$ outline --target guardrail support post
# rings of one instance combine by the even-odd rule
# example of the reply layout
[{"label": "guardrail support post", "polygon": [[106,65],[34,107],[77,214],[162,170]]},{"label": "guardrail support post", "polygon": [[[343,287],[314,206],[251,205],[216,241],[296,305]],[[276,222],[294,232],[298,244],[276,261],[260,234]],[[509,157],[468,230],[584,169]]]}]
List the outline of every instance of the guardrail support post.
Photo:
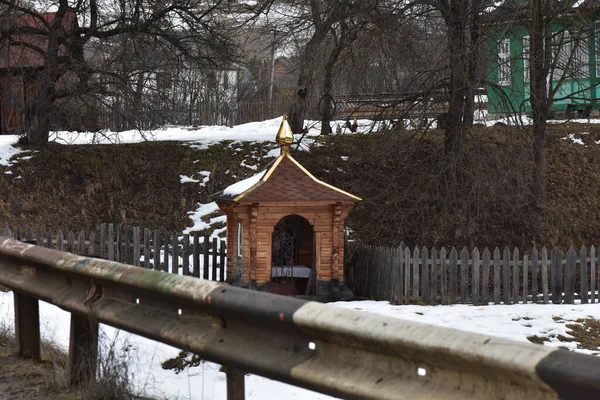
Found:
[{"label": "guardrail support post", "polygon": [[95,379],[97,363],[99,323],[82,316],[71,313],[70,336],[68,363],[68,377],[70,386],[77,386],[91,380]]},{"label": "guardrail support post", "polygon": [[245,373],[238,369],[230,367],[226,367],[227,381],[227,400],[245,400]]},{"label": "guardrail support post", "polygon": [[15,327],[15,334],[17,341],[17,351],[19,356],[39,361],[41,358],[40,335],[39,314],[39,304],[38,300],[29,296],[14,291]]}]

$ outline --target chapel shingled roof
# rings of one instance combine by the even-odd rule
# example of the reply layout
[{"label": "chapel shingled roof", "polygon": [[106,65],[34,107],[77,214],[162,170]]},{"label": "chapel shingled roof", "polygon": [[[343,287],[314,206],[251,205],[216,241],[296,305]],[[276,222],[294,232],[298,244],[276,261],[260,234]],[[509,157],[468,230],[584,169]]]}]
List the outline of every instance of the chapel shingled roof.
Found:
[{"label": "chapel shingled roof", "polygon": [[[234,184],[245,189],[239,192],[231,189],[233,185],[212,197],[216,200],[231,202],[288,201],[340,201],[340,202],[361,200],[360,198],[317,179],[291,156],[283,143],[281,155],[264,171],[246,180],[252,185],[246,188],[245,185]],[[285,116],[277,136],[279,141],[282,131],[291,132]]]}]

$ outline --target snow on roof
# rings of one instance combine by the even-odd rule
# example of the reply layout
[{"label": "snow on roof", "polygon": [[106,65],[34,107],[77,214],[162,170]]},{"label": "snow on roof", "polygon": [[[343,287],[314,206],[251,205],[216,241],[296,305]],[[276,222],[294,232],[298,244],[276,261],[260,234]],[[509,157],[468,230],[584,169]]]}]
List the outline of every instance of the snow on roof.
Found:
[{"label": "snow on roof", "polygon": [[229,186],[223,190],[222,194],[228,196],[234,197],[246,191],[258,183],[263,177],[267,173],[268,168],[252,176],[241,181],[235,183]]}]

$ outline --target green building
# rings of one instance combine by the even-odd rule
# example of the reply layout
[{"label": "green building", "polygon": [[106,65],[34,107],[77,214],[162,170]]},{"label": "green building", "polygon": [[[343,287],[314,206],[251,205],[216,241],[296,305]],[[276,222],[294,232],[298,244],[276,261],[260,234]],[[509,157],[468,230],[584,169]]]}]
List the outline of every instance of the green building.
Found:
[{"label": "green building", "polygon": [[[600,108],[600,8],[591,6],[589,1],[585,2],[580,1],[569,4],[552,25],[552,66],[548,79],[553,94],[552,113],[555,118],[585,117],[596,114]],[[529,34],[524,22],[527,14],[526,1],[524,6],[513,2],[512,9],[505,9],[497,13],[497,17],[486,28],[486,70],[488,101],[488,119],[495,119],[517,114],[530,114],[529,59]]]}]

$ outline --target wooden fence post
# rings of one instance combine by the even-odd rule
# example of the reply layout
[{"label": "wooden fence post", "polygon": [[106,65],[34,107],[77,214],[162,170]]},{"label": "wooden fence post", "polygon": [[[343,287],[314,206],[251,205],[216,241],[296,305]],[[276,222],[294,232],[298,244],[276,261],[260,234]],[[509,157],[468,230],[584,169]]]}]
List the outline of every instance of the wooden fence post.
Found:
[{"label": "wooden fence post", "polygon": [[131,227],[127,225],[125,227],[125,263],[128,264],[132,265],[133,264],[131,258]]},{"label": "wooden fence post", "polygon": [[61,230],[60,229],[57,233],[56,245],[56,249],[59,251],[63,251],[63,234]]},{"label": "wooden fence post", "polygon": [[218,242],[218,238],[213,238],[212,255],[212,280],[214,281],[218,281],[217,275],[218,269],[218,255],[217,251]]},{"label": "wooden fence post", "polygon": [[494,260],[493,259],[494,267],[494,304],[500,304],[500,280],[501,282],[500,275],[500,251],[498,247],[496,247],[493,254]]},{"label": "wooden fence post", "polygon": [[548,263],[547,250],[545,246],[542,249],[542,274],[541,272],[542,280],[543,302],[544,304],[548,304],[549,300],[548,277]]},{"label": "wooden fence post", "polygon": [[443,246],[440,251],[440,270],[441,274],[440,279],[440,292],[441,304],[447,304],[447,271],[446,254],[446,250]]},{"label": "wooden fence post", "polygon": [[170,249],[169,251],[170,243],[170,234],[165,232],[163,239],[164,248],[163,259],[163,265],[164,263],[163,270],[165,272],[169,272],[169,263],[170,263],[169,259]]},{"label": "wooden fence post", "polygon": [[161,250],[161,231],[157,229],[158,230],[154,230],[153,245],[154,252],[153,263],[153,269],[156,270],[161,270],[160,252]]},{"label": "wooden fence post", "polygon": [[532,297],[532,303],[535,303],[534,304],[538,302],[537,298],[538,296],[538,252],[537,248],[534,247],[532,251],[532,291],[531,289]]},{"label": "wooden fence post", "polygon": [[73,231],[69,231],[67,235],[67,252],[74,253],[75,249],[74,244],[74,235]]},{"label": "wooden fence post", "polygon": [[42,231],[38,232],[36,243],[37,246],[43,246],[44,238],[44,233],[45,232]]},{"label": "wooden fence post", "polygon": [[223,282],[226,280],[226,243],[225,241],[221,241],[220,248],[220,281]]},{"label": "wooden fence post", "polygon": [[586,247],[582,244],[580,251],[580,286],[581,304],[588,304],[588,286],[587,251]]},{"label": "wooden fence post", "polygon": [[412,299],[414,301],[418,301],[419,297],[419,287],[420,289],[419,282],[419,250],[416,245],[413,251],[413,277],[412,290],[413,288]]},{"label": "wooden fence post", "polygon": [[109,261],[114,261],[114,224],[110,223],[108,225],[107,246],[107,256]]},{"label": "wooden fence post", "polygon": [[574,248],[571,246],[567,252],[565,276],[564,301],[567,304],[574,304],[575,275],[576,271],[576,254]]},{"label": "wooden fence post", "polygon": [[520,271],[519,270],[519,249],[515,247],[513,251],[513,268],[512,281],[513,287],[512,294],[513,304],[519,304],[519,282],[520,284],[519,275]]},{"label": "wooden fence post", "polygon": [[453,247],[450,253],[450,272],[449,270],[450,299],[449,303],[452,304],[456,303],[457,297],[457,263],[458,255],[457,251],[455,247]]},{"label": "wooden fence post", "polygon": [[143,265],[145,269],[149,269],[150,267],[150,233],[149,228],[144,228],[143,231],[143,241],[144,263]]},{"label": "wooden fence post", "polygon": [[472,278],[471,283],[472,281],[471,289],[472,287],[472,303],[475,305],[479,305],[479,256],[480,256],[478,248],[475,247],[472,252]]},{"label": "wooden fence post", "polygon": [[404,279],[404,303],[409,305],[410,297],[410,290],[409,292],[410,284],[410,275],[411,265],[410,250],[408,246],[404,249],[404,256],[405,260],[404,267],[405,265],[404,272],[405,272]]},{"label": "wooden fence post", "polygon": [[103,259],[105,258],[105,248],[106,228],[106,224],[102,223],[100,226],[100,234],[99,253],[99,257]]},{"label": "wooden fence post", "polygon": [[115,258],[117,262],[123,263],[122,241],[122,227],[120,223],[118,223],[116,229],[116,249]]},{"label": "wooden fence post", "polygon": [[423,245],[421,256],[421,292],[422,300],[425,304],[429,303],[429,281],[428,276],[429,278],[428,261],[428,249]]},{"label": "wooden fence post", "polygon": [[92,231],[89,236],[88,251],[88,256],[93,257],[95,256],[95,232]]},{"label": "wooden fence post", "polygon": [[524,254],[523,257],[523,289],[522,294],[523,304],[527,304],[528,290],[528,264],[529,260],[528,259],[528,255]]},{"label": "wooden fence post", "polygon": [[555,247],[552,252],[551,266],[552,286],[552,300],[553,304],[562,304],[562,265],[561,261],[562,256],[559,248]]},{"label": "wooden fence post", "polygon": [[434,246],[431,252],[431,304],[438,304],[438,280],[437,257],[437,252]]},{"label": "wooden fence post", "polygon": [[193,235],[193,267],[192,276],[199,278],[200,276],[200,237],[199,232],[194,232]]},{"label": "wooden fence post", "polygon": [[205,236],[204,237],[203,246],[202,251],[203,249],[203,278],[207,280],[209,279],[209,257],[210,239],[208,235],[207,235]]},{"label": "wooden fence post", "polygon": [[482,283],[481,292],[482,296],[481,302],[482,300],[482,305],[489,305],[489,291],[490,259],[491,259],[489,250],[486,246],[483,253],[482,272]]},{"label": "wooden fence post", "polygon": [[85,255],[85,232],[82,230],[81,230],[78,235],[78,254],[81,255]]},{"label": "wooden fence post", "polygon": [[189,264],[189,234],[183,234],[182,250],[183,248],[182,255],[183,274],[184,276],[188,276],[190,275]]},{"label": "wooden fence post", "polygon": [[133,265],[139,267],[140,265],[140,228],[138,227],[134,227],[133,230]]},{"label": "wooden fence post", "polygon": [[595,303],[595,292],[596,288],[595,281],[596,274],[595,259],[595,247],[592,245],[590,248],[590,291],[591,295],[590,299],[591,303]]},{"label": "wooden fence post", "polygon": [[460,289],[460,296],[462,305],[468,303],[468,286],[469,274],[468,255],[468,251],[466,247],[463,247],[461,254],[461,265],[460,272],[461,276]]},{"label": "wooden fence post", "polygon": [[508,247],[505,247],[503,254],[503,300],[504,304],[510,304],[510,251]]},{"label": "wooden fence post", "polygon": [[172,268],[171,273],[175,274],[179,274],[179,267],[178,258],[179,254],[178,243],[178,238],[176,234],[173,234],[171,238],[172,252],[171,257],[172,255],[171,265],[172,263]]}]

